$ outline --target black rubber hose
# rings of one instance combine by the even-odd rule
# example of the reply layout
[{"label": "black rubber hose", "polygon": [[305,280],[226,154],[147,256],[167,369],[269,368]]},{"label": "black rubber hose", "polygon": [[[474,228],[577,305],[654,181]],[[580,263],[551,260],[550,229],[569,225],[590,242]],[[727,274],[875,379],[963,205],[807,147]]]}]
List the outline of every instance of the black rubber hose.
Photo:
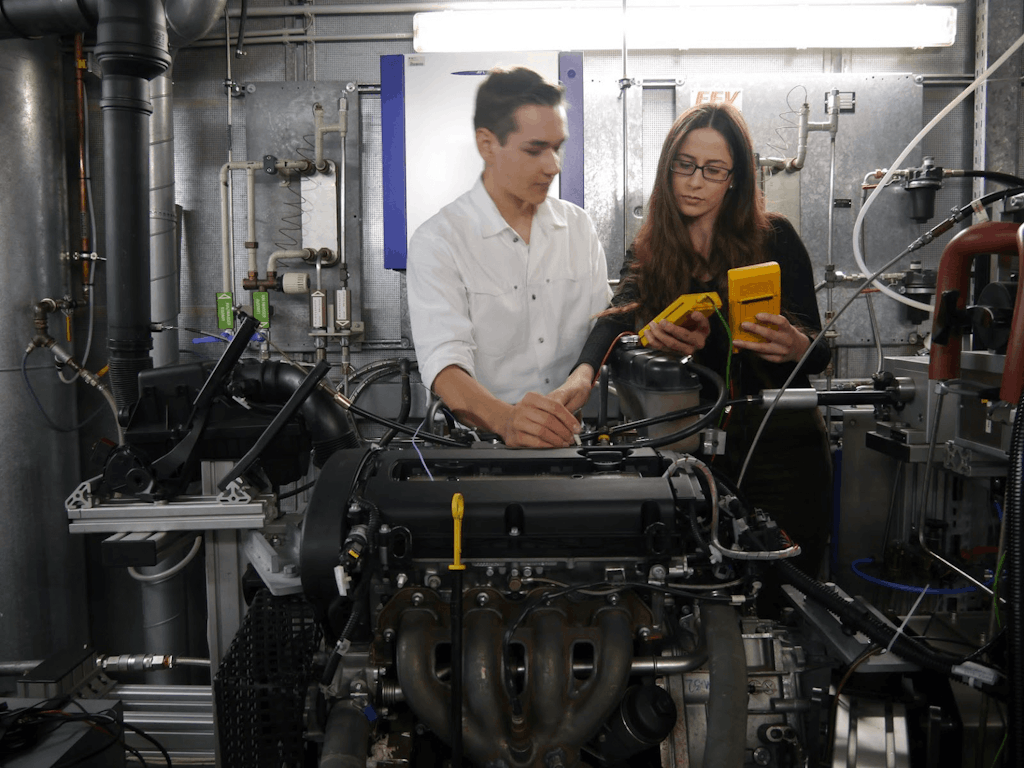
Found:
[{"label": "black rubber hose", "polygon": [[[332,397],[323,389],[316,387],[299,409],[313,442],[315,466],[321,467],[332,454],[340,449],[358,447],[360,442],[350,415],[335,403]],[[271,402],[285,402],[302,383],[306,375],[302,371],[290,365],[275,361],[251,362],[247,361],[239,364],[235,370],[235,377],[256,382],[260,389],[260,396]]]},{"label": "black rubber hose", "polygon": [[325,728],[323,747],[319,764],[320,768],[366,768],[369,739],[369,722],[366,716],[353,701],[345,699],[337,702],[330,711]]},{"label": "black rubber hose", "polygon": [[707,709],[707,729],[703,765],[725,768],[742,768],[746,740],[737,736],[746,733],[748,692],[747,664],[737,611],[730,606],[705,604],[700,608],[708,652],[709,678],[710,688]]},{"label": "black rubber hose", "polygon": [[1021,393],[1011,435],[1005,513],[1006,517],[1009,591],[1007,600],[1009,637],[1008,671],[1010,695],[1009,700],[1008,765],[1020,765],[1024,760],[1024,610],[1021,603],[1024,598],[1024,500],[1022,496],[1024,465],[1024,392]]},{"label": "black rubber hose", "polygon": [[726,403],[727,389],[723,379],[713,370],[691,362],[689,365],[698,376],[715,387],[717,391],[716,399],[707,412],[693,423],[674,433],[656,438],[640,440],[634,443],[631,447],[640,448],[654,448],[672,444],[698,433],[706,427],[714,423]]},{"label": "black rubber hose", "polygon": [[398,362],[391,360],[389,365],[378,369],[371,372],[349,393],[348,398],[351,402],[355,403],[367,388],[378,381],[391,377],[399,373]]},{"label": "black rubber hose", "polygon": [[998,182],[1012,186],[1024,186],[1024,179],[1007,173],[985,170],[965,170],[962,175],[969,178],[982,178]]},{"label": "black rubber hose", "polygon": [[244,44],[246,25],[248,14],[248,0],[241,0],[239,23],[238,31],[236,41],[234,54],[236,58],[240,58],[245,55]]},{"label": "black rubber hose", "polygon": [[908,638],[904,633],[897,634],[897,630],[879,620],[860,604],[843,599],[833,587],[826,586],[800,571],[791,561],[784,559],[771,561],[784,577],[808,597],[820,603],[839,618],[843,624],[860,631],[876,644],[887,647],[892,643],[892,652],[934,672],[947,676],[952,675],[952,667],[961,663],[962,659],[934,650]]},{"label": "black rubber hose", "polygon": [[[403,358],[399,362],[399,370],[401,378],[401,403],[399,415],[396,420],[399,423],[404,423],[408,417],[411,409],[411,388],[410,363],[408,359]],[[389,428],[381,437],[379,443],[379,447],[386,447],[398,433],[394,428]]]},{"label": "black rubber hose", "polygon": [[393,367],[396,362],[394,359],[384,359],[371,362],[355,370],[349,377],[349,382],[352,383],[357,381],[367,374],[386,368]]}]

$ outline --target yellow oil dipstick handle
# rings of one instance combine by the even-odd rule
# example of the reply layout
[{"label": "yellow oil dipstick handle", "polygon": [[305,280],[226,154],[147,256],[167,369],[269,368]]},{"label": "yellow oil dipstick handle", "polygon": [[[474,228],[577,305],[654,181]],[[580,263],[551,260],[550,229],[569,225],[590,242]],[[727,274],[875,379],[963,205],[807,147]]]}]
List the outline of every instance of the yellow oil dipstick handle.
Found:
[{"label": "yellow oil dipstick handle", "polygon": [[462,525],[464,514],[464,499],[462,493],[455,493],[452,498],[452,513],[454,530],[453,541],[454,550],[453,559],[453,564],[449,566],[449,570],[456,571],[465,570],[465,565],[461,564],[462,542]]}]

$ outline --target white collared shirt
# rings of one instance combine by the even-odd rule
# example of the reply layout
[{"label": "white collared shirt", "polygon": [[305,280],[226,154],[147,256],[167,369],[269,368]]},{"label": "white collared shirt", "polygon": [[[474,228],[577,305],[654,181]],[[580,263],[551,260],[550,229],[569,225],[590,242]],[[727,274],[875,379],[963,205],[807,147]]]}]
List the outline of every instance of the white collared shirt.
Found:
[{"label": "white collared shirt", "polygon": [[451,364],[462,367],[498,399],[515,404],[529,391],[547,393],[564,382],[593,325],[593,316],[607,307],[611,295],[604,252],[588,214],[573,203],[550,197],[538,207],[532,222],[529,246],[504,220],[479,178],[473,188],[426,221],[412,236],[408,250],[407,285],[412,332],[421,378],[431,388],[438,373]]}]

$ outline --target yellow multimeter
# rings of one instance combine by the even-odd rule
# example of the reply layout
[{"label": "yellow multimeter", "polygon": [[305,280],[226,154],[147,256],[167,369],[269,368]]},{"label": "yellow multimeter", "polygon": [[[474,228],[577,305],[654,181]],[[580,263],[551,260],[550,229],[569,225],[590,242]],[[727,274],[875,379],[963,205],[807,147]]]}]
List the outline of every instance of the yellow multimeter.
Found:
[{"label": "yellow multimeter", "polygon": [[[680,326],[693,311],[699,311],[708,317],[723,305],[717,292],[701,292],[681,295],[668,307],[652,320],[652,324],[665,320]],[[648,346],[645,327],[638,332],[642,346]]]},{"label": "yellow multimeter", "polygon": [[[767,262],[758,264],[730,269],[728,273],[728,310],[732,340],[742,340],[757,343],[767,342],[762,336],[743,330],[741,324],[745,322],[757,323],[756,314],[763,312],[779,315],[781,310],[781,272],[778,262]],[[771,324],[759,323],[768,327],[775,328]]]}]

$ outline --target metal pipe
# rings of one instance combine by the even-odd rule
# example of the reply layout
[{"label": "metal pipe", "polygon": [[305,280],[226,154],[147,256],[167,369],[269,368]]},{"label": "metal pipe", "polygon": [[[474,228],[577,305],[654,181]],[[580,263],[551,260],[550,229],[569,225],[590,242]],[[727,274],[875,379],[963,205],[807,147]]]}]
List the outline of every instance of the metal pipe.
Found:
[{"label": "metal pipe", "polygon": [[[230,161],[221,166],[219,177],[220,181],[222,268],[222,292],[233,292],[233,257],[231,239],[233,224],[230,178],[231,171],[247,170],[247,236],[249,240],[246,245],[248,250],[250,243],[254,243],[250,252],[249,267],[250,272],[254,272],[258,269],[255,259],[255,204],[254,185],[255,171],[264,167],[263,161]],[[312,167],[312,163],[304,159],[298,160],[277,160],[274,166],[276,170],[293,170],[307,173]]]},{"label": "metal pipe", "polygon": [[104,71],[101,106],[104,120],[104,177],[106,197],[106,236],[109,369],[111,388],[120,408],[130,405],[138,399],[137,382],[138,372],[153,365],[148,351],[152,348],[151,321],[148,206],[149,198],[149,119],[151,111],[149,80],[165,72],[170,62],[161,0],[99,0],[96,55]]},{"label": "metal pipe", "polygon": [[169,45],[176,49],[184,47],[205,36],[223,13],[228,0],[165,0],[165,16]]},{"label": "metal pipe", "polygon": [[[150,185],[149,194],[150,276],[151,321],[155,324],[170,326],[176,325],[179,312],[179,283],[177,221],[175,202],[173,104],[173,84],[170,70],[152,80],[151,99],[153,110],[149,128]],[[156,335],[153,344],[153,366],[160,367],[178,364],[178,340],[176,332],[165,332]]]},{"label": "metal pipe", "polygon": [[35,38],[56,34],[66,34],[74,32],[84,32],[92,28],[96,20],[96,0],[81,2],[77,0],[32,0],[28,3],[24,0],[0,0],[0,39],[7,39],[16,37]]},{"label": "metal pipe", "polygon": [[[412,40],[414,36],[411,32],[387,32],[360,34],[334,35],[312,35],[299,32],[292,34],[285,30],[281,30],[280,34],[272,36],[252,37],[250,32],[246,40],[246,46],[274,44],[360,42],[395,41]],[[223,40],[213,39],[207,39],[193,44],[189,48],[203,48],[218,47],[223,45]],[[382,9],[388,6],[377,6]]]},{"label": "metal pipe", "polygon": [[249,273],[258,271],[257,258],[256,223],[255,198],[255,167],[250,165],[246,168],[247,212],[247,239],[245,243],[245,247],[248,254]]},{"label": "metal pipe", "polygon": [[[4,498],[0,519],[4,534],[0,564],[0,617],[0,658],[19,659],[46,656],[65,647],[80,646],[89,638],[82,543],[69,534],[66,515],[53,513],[64,508],[64,499],[80,478],[78,439],[42,428],[39,415],[28,403],[19,363],[25,351],[23,334],[12,331],[22,325],[35,296],[63,296],[59,254],[69,250],[67,191],[61,53],[57,37],[40,40],[7,40],[0,45],[0,159],[0,210],[0,242],[4,243],[0,258],[5,278],[0,283],[0,321],[8,332],[0,336],[0,421],[5,427],[5,460],[0,463],[0,484]],[[40,360],[25,370],[41,402],[65,424],[77,423],[76,388],[63,386],[54,374],[52,360]]]},{"label": "metal pipe", "polygon": [[[943,295],[954,291],[958,293],[955,306],[958,311],[964,311],[969,292],[970,278],[970,269],[975,257],[980,254],[1017,254],[1018,248],[1016,237],[1018,225],[1008,222],[985,222],[972,226],[953,237],[943,250],[936,278],[936,309],[933,314],[931,354],[929,364],[929,380],[943,380],[957,378],[960,373],[960,357],[962,341],[962,332],[943,308]],[[948,322],[948,337],[943,344],[935,340]],[[1024,336],[1017,335],[1018,348]],[[1008,356],[1012,352],[1008,346]]]},{"label": "metal pipe", "polygon": [[44,660],[36,659],[38,660],[14,661],[0,661],[0,676],[7,675],[20,675],[32,670],[41,664]]}]

